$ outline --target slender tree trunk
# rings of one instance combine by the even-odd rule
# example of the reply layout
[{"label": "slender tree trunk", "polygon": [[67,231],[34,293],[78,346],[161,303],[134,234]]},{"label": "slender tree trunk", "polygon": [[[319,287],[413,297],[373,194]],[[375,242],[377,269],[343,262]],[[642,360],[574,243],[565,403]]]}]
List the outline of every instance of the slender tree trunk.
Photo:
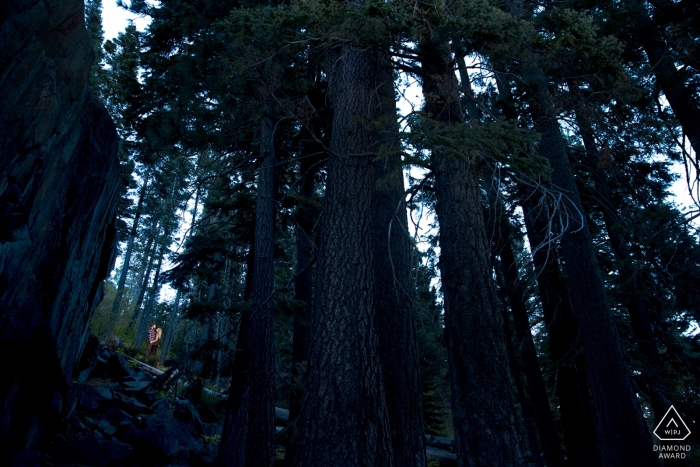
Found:
[{"label": "slender tree trunk", "polygon": [[540,153],[547,158],[552,167],[551,186],[565,196],[564,201],[572,215],[581,217],[569,219],[574,223],[579,222],[578,229],[571,227],[561,235],[561,248],[574,310],[577,318],[584,348],[594,401],[602,434],[603,457],[605,465],[623,465],[654,466],[658,464],[652,450],[652,443],[623,357],[616,326],[605,299],[605,289],[595,255],[590,231],[585,223],[585,215],[568,158],[563,137],[548,93],[546,80],[534,57],[525,57],[522,76],[531,89],[533,98],[530,107],[535,127],[541,136]]},{"label": "slender tree trunk", "polygon": [[148,288],[148,284],[150,280],[150,277],[158,246],[155,240],[157,236],[157,227],[149,240],[149,243],[145,251],[148,256],[148,261],[146,269],[143,274],[136,303],[134,307],[134,312],[129,323],[128,329],[130,329],[137,323],[141,313],[141,306],[146,292]]},{"label": "slender tree trunk", "polygon": [[[301,412],[303,393],[302,383],[308,363],[308,356],[311,343],[311,318],[313,302],[313,273],[311,265],[315,247],[313,239],[313,226],[315,219],[315,211],[310,204],[315,191],[314,179],[317,171],[316,167],[318,162],[317,158],[307,156],[302,158],[300,164],[300,171],[302,179],[300,190],[302,198],[297,215],[296,242],[296,269],[298,277],[296,278],[294,299],[305,304],[296,308],[294,317],[293,332],[292,365],[292,379],[293,385],[290,398],[290,407],[289,418],[290,424],[295,424]],[[294,465],[296,454],[296,431],[295,427],[291,442],[286,446],[285,459],[290,465]]]},{"label": "slender tree trunk", "polygon": [[[551,245],[544,243],[548,225],[546,216],[538,215],[530,201],[531,195],[522,185],[519,189],[522,204],[529,243],[534,252],[533,259],[549,344],[550,358],[557,366],[554,385],[556,395],[558,395],[568,463],[569,467],[602,467],[602,460],[595,420],[595,411],[590,393],[584,358],[578,333],[578,325],[573,313],[567,287],[561,276],[557,262],[557,253]],[[507,119],[518,119],[510,90],[501,79],[496,80]]]},{"label": "slender tree trunk", "polygon": [[638,0],[633,0],[629,2],[635,11],[631,14],[635,16],[634,23],[637,33],[636,37],[642,45],[652,68],[658,84],[667,100],[697,156],[700,152],[700,110],[697,102],[692,92],[686,85],[683,77],[677,68],[672,56],[668,51],[667,43],[660,29],[654,24],[649,16],[646,3]]},{"label": "slender tree trunk", "polygon": [[[533,409],[528,399],[523,386],[521,372],[521,364],[517,358],[512,340],[513,333],[510,324],[510,318],[505,303],[505,297],[502,297],[502,312],[504,323],[504,330],[506,337],[506,345],[511,371],[514,381],[516,387],[516,391],[521,410],[528,442],[535,467],[543,467],[544,465],[540,451],[538,439],[533,420]],[[500,287],[503,292],[504,288],[501,278],[501,275],[497,275]]]},{"label": "slender tree trunk", "polygon": [[263,118],[261,136],[261,167],[258,179],[258,193],[256,202],[255,253],[255,268],[252,297],[251,329],[252,339],[256,347],[251,359],[250,391],[248,437],[246,448],[246,466],[255,467],[273,466],[275,456],[275,416],[274,305],[273,293],[275,288],[274,267],[274,237],[276,208],[274,200],[276,184],[274,180],[275,167],[274,136],[275,122],[267,117]]},{"label": "slender tree trunk", "polygon": [[574,316],[567,288],[561,276],[556,260],[557,256],[554,249],[544,245],[544,232],[546,232],[546,220],[534,213],[529,201],[522,203],[528,238],[531,248],[537,248],[533,256],[533,260],[549,343],[550,358],[556,365],[554,386],[559,402],[568,463],[569,467],[599,467],[603,465],[597,432],[595,412],[585,369],[585,360],[578,335],[578,325]]},{"label": "slender tree trunk", "polygon": [[[477,171],[474,163],[444,159],[438,151],[433,151],[432,160],[435,176],[436,209],[440,228],[440,268],[444,295],[445,319],[450,375],[453,419],[458,466],[525,466],[523,447],[519,433],[501,315],[498,309],[489,258],[490,249],[486,238]],[[420,45],[425,109],[436,120],[446,124],[464,123],[456,78],[450,63],[450,53],[446,45],[427,42]]]},{"label": "slender tree trunk", "polygon": [[[220,445],[216,462],[216,467],[243,467],[245,463],[245,452],[248,435],[248,428],[249,374],[249,369],[251,354],[254,348],[251,339],[250,324],[251,310],[244,308],[241,314],[232,371],[231,383],[226,404],[226,409]],[[253,284],[255,249],[255,238],[253,238],[246,262],[247,268],[243,297],[244,301],[248,301],[252,293]]]},{"label": "slender tree trunk", "polygon": [[274,174],[275,168],[274,134],[275,122],[269,117],[263,117],[260,140],[261,148],[261,162],[258,178],[254,251],[254,263],[251,311],[243,313],[239,335],[242,351],[236,358],[244,357],[237,368],[246,374],[242,380],[232,379],[232,387],[230,392],[225,423],[218,460],[220,466],[272,467],[275,456],[275,418],[274,307],[274,263],[275,191]]},{"label": "slender tree trunk", "polygon": [[375,189],[372,202],[373,214],[374,302],[385,393],[389,414],[394,459],[397,466],[422,467],[426,465],[422,399],[419,372],[420,368],[415,327],[415,286],[412,275],[411,243],[408,232],[399,130],[397,121],[393,74],[390,64],[382,60],[378,76],[378,93],[380,101],[382,126],[380,156],[375,162]]},{"label": "slender tree trunk", "polygon": [[142,208],[149,180],[147,176],[139,194],[139,199],[137,205],[131,230],[118,283],[115,298],[111,310],[111,314],[114,315],[118,312],[121,301],[124,293],[126,281],[129,269],[135,239],[137,235],[138,224],[142,213]]},{"label": "slender tree trunk", "polygon": [[164,255],[164,247],[162,247],[158,256],[158,261],[153,282],[149,292],[149,297],[143,312],[138,323],[134,346],[136,347],[140,347],[146,335],[146,332],[149,326],[149,321],[153,312],[160,290],[160,272]]},{"label": "slender tree trunk", "polygon": [[[507,218],[500,216],[498,231],[500,247],[497,252],[501,258],[498,263],[503,279],[503,287],[512,311],[519,358],[527,380],[528,391],[533,407],[533,418],[538,430],[542,444],[544,458],[548,467],[564,467],[565,463],[553,417],[550,404],[531,332],[527,309],[523,299],[525,292],[519,282],[517,266],[511,243],[511,226]],[[493,211],[503,212],[498,204],[495,196],[489,196]]]},{"label": "slender tree trunk", "polygon": [[[215,311],[210,310],[202,316],[199,322],[198,345],[200,350],[197,354],[197,359],[201,364],[199,376],[204,380],[211,384],[215,371],[213,360],[212,337],[212,331],[213,327],[212,322],[215,318]],[[216,295],[216,283],[213,282],[209,284],[206,300],[206,303],[213,308]]]},{"label": "slender tree trunk", "polygon": [[[170,317],[168,328],[161,352],[160,365],[164,365],[169,355],[170,348],[176,334],[177,323],[177,316],[179,309],[179,304],[181,297],[181,291],[178,289],[173,310]],[[192,211],[192,219],[187,237],[183,241],[191,239],[194,234],[196,220],[198,208],[199,196],[200,190],[196,189],[194,205]],[[185,211],[183,210],[182,220],[185,221]],[[197,166],[201,163],[201,155]]]},{"label": "slender tree trunk", "polygon": [[168,357],[172,342],[176,333],[177,317],[179,310],[179,304],[181,297],[181,291],[178,289],[169,320],[168,327],[163,340],[160,359],[159,361],[161,366],[163,366]]},{"label": "slender tree trunk", "polygon": [[333,117],[326,196],[322,220],[312,331],[314,338],[310,351],[300,429],[296,465],[307,467],[375,466],[390,467],[394,465],[391,445],[388,413],[383,390],[373,303],[372,214],[372,199],[375,177],[372,157],[377,153],[378,136],[367,126],[379,116],[379,103],[376,98],[378,54],[370,48],[344,44],[326,49],[326,66]]}]

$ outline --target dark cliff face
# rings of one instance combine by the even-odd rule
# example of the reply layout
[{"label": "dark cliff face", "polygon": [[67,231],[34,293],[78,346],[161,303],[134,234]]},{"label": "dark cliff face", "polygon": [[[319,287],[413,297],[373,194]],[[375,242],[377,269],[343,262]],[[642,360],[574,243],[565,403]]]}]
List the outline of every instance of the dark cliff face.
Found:
[{"label": "dark cliff face", "polygon": [[0,461],[10,452],[35,444],[44,429],[66,412],[65,388],[82,348],[91,314],[101,297],[101,284],[111,265],[114,248],[114,218],[119,191],[118,140],[113,122],[105,110],[87,91],[87,76],[94,56],[85,26],[82,0],[4,0],[0,8],[0,356],[4,362],[0,381]]}]

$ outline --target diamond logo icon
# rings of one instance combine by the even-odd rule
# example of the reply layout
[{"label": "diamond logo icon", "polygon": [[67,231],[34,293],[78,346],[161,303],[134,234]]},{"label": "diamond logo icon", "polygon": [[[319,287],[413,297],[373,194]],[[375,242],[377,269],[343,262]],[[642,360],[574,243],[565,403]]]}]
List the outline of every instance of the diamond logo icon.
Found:
[{"label": "diamond logo icon", "polygon": [[653,432],[660,441],[681,441],[686,439],[690,435],[690,431],[678,412],[673,406],[671,406],[654,430]]}]

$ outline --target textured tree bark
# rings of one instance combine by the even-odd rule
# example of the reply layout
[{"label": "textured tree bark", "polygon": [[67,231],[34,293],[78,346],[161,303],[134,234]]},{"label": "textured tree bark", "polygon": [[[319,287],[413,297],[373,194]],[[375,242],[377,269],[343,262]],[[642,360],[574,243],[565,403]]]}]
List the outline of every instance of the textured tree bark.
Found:
[{"label": "textured tree bark", "polygon": [[273,466],[275,456],[275,425],[274,408],[275,386],[274,341],[274,256],[275,196],[274,167],[275,162],[274,139],[275,122],[270,117],[263,117],[261,128],[261,163],[258,179],[254,251],[254,269],[247,274],[253,274],[251,301],[251,309],[242,313],[232,381],[217,462],[220,467],[244,466],[255,467]]},{"label": "textured tree bark", "polygon": [[274,178],[275,168],[274,135],[275,123],[270,117],[265,117],[262,122],[261,137],[262,166],[258,180],[258,192],[256,201],[255,254],[255,264],[252,299],[252,308],[250,317],[252,340],[255,345],[255,349],[250,361],[251,365],[248,436],[246,447],[246,466],[255,467],[273,466],[275,456],[275,418],[274,406],[275,392],[274,331],[274,300],[273,296],[275,287],[274,268],[274,234],[276,209],[274,199],[276,184]]},{"label": "textured tree bark", "polygon": [[415,286],[412,276],[411,245],[406,214],[405,194],[393,77],[393,72],[386,60],[381,60],[377,83],[381,109],[381,138],[380,156],[375,162],[376,185],[372,199],[373,215],[374,301],[384,386],[388,408],[395,465],[422,467],[426,465],[422,399],[419,372],[419,362],[415,324]]},{"label": "textured tree bark", "polygon": [[[572,310],[567,288],[560,274],[555,249],[545,246],[536,250],[533,256],[540,298],[542,304],[549,344],[550,359],[557,364],[555,387],[559,402],[567,456],[568,465],[572,467],[598,467],[602,465],[595,421],[595,411],[590,393],[585,367],[585,360],[578,335],[578,326]],[[536,215],[528,201],[522,204],[529,243],[532,248],[544,245],[545,219]]]},{"label": "textured tree bark", "polygon": [[[441,157],[439,151],[433,151],[432,158],[435,175],[436,210],[440,227],[440,268],[444,295],[446,331],[450,374],[453,419],[457,457],[459,466],[522,466],[526,465],[514,405],[514,399],[508,363],[502,319],[497,306],[489,256],[490,249],[486,238],[476,165],[468,161],[447,160]],[[457,83],[450,61],[450,53],[446,45],[427,42],[420,45],[425,109],[435,120],[448,124],[465,122],[460,102]]]},{"label": "textured tree bark", "polygon": [[383,390],[373,303],[372,216],[372,198],[375,176],[372,158],[376,153],[378,137],[367,125],[377,118],[379,105],[376,97],[378,57],[375,51],[348,44],[328,48],[326,52],[326,66],[333,117],[326,196],[322,220],[312,327],[313,342],[310,350],[305,393],[301,417],[296,465],[305,467],[360,466],[394,466],[387,409]]},{"label": "textured tree bark", "polygon": [[536,130],[541,134],[540,152],[552,165],[551,186],[566,197],[564,201],[574,216],[581,215],[580,219],[572,218],[570,222],[579,222],[578,229],[571,227],[562,234],[561,249],[574,311],[579,324],[579,331],[582,338],[592,392],[602,436],[601,440],[604,465],[616,466],[623,465],[654,466],[658,464],[652,450],[652,442],[630,379],[629,372],[624,362],[615,323],[606,302],[604,286],[595,256],[590,232],[585,224],[581,224],[585,218],[579,194],[568,158],[563,138],[549,96],[544,75],[533,57],[524,57],[522,76],[531,89],[533,98],[530,107]]}]

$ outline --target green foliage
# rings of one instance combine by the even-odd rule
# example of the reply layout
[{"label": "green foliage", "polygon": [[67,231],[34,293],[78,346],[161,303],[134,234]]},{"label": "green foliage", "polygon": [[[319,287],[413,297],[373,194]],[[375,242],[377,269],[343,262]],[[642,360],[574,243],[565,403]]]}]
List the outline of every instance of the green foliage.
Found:
[{"label": "green foliage", "polygon": [[102,0],[87,0],[85,6],[85,19],[89,37],[92,43],[94,54],[94,61],[90,71],[89,80],[89,90],[93,96],[104,102],[104,94],[109,88],[109,84],[108,74],[104,67],[104,61],[105,55],[103,47],[104,39],[104,32],[102,28]]},{"label": "green foliage", "polygon": [[441,436],[449,436],[451,431],[449,388],[447,360],[447,353],[442,341],[444,326],[442,315],[442,307],[438,305],[436,290],[431,285],[431,281],[434,277],[434,271],[419,262],[414,270],[417,285],[416,308],[416,323],[423,403],[424,421],[426,433]]},{"label": "green foliage", "polygon": [[411,130],[407,136],[408,144],[419,150],[436,151],[443,160],[460,160],[478,164],[485,161],[499,163],[519,174],[523,174],[535,180],[547,180],[551,170],[545,159],[535,153],[532,143],[539,141],[539,134],[520,127],[516,122],[503,120],[473,124],[465,123],[443,124],[421,113],[415,113],[409,119]]}]

